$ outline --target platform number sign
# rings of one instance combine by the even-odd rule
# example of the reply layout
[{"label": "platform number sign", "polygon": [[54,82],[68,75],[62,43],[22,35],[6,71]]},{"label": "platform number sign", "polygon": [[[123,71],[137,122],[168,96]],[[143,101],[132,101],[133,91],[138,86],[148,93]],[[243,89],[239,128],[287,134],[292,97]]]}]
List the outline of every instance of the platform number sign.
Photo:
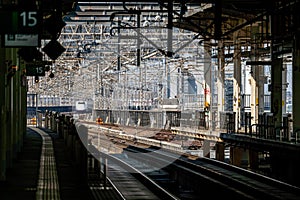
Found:
[{"label": "platform number sign", "polygon": [[45,76],[45,69],[44,65],[33,63],[29,63],[31,64],[26,64],[26,76]]},{"label": "platform number sign", "polygon": [[6,34],[38,34],[40,31],[40,21],[41,23],[40,15],[38,11],[32,10],[19,10],[17,11],[0,11],[0,25],[1,29],[0,32]]},{"label": "platform number sign", "polygon": [[38,19],[37,16],[37,11],[24,11],[20,13],[20,16],[22,20],[21,21],[21,26],[26,27],[33,27],[37,26]]}]

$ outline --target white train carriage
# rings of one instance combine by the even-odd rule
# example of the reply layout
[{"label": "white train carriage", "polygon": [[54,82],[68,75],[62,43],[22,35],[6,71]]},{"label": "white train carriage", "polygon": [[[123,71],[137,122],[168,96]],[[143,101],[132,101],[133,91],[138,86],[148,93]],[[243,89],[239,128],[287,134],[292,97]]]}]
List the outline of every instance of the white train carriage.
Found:
[{"label": "white train carriage", "polygon": [[87,101],[76,101],[75,106],[75,110],[78,111],[86,111],[87,109]]}]

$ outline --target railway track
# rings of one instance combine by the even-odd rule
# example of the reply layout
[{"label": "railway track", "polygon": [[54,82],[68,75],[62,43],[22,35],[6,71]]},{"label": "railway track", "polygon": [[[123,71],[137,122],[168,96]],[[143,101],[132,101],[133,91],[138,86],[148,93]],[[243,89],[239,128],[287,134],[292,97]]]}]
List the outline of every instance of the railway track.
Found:
[{"label": "railway track", "polygon": [[[123,199],[131,200],[132,199],[155,199],[160,200],[158,199],[173,200],[179,200],[177,198],[147,176],[142,172],[127,163],[123,161],[117,156],[113,156],[103,152],[98,152],[96,156],[96,154],[92,155],[107,161],[107,172],[110,183],[117,192],[117,193],[121,194]],[[96,148],[94,145],[92,148]],[[97,152],[94,149],[93,152]],[[120,155],[119,153],[115,155]]]},{"label": "railway track", "polygon": [[[168,188],[169,191],[180,199],[195,199],[195,196],[204,195],[211,195],[221,197],[227,196],[236,199],[299,199],[300,193],[300,188],[296,187],[274,179],[218,161],[205,158],[199,158],[191,159],[183,154],[178,155],[172,151],[166,150],[156,147],[151,147],[152,140],[148,139],[149,143],[148,147],[143,141],[144,147],[136,147],[137,143],[132,141],[132,137],[125,137],[120,133],[116,133],[114,134],[110,134],[110,136],[114,135],[114,139],[118,135],[124,140],[114,140],[115,143],[121,142],[117,145],[123,148],[119,153],[114,155],[114,157],[120,159],[124,162],[128,162],[128,165],[138,168],[142,165],[143,167],[142,171],[163,187]],[[152,175],[156,173],[149,173],[150,168],[159,168],[168,174],[163,180],[159,180]],[[181,189],[190,193],[189,198],[182,198],[183,195]],[[144,165],[140,163],[145,163]]]},{"label": "railway track", "polygon": [[[127,156],[138,160],[142,162],[147,162],[147,164],[153,163],[154,166],[161,165],[164,163],[168,165],[164,170],[168,171],[170,174],[179,173],[180,177],[184,175],[186,180],[192,180],[192,184],[188,184],[191,190],[195,191],[195,193],[210,195],[212,191],[216,195],[220,196],[220,197],[229,195],[239,199],[299,199],[300,193],[300,188],[260,175],[225,163],[205,158],[200,158],[192,160],[184,156],[179,157],[172,152],[165,151],[154,148],[143,149],[131,146],[126,149],[127,153]],[[199,186],[196,182],[212,186],[212,188],[206,187],[205,191],[201,190],[204,186]],[[174,160],[174,162],[168,163]],[[196,191],[201,191],[200,193]],[[142,152],[142,156],[140,156]]]}]

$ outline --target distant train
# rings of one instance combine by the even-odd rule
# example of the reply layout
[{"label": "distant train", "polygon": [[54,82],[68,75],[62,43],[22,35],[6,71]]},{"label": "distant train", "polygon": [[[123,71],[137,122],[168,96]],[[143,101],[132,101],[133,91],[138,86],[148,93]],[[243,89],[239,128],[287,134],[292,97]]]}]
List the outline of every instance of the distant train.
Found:
[{"label": "distant train", "polygon": [[87,109],[87,101],[76,101],[75,106],[75,110],[78,111],[86,111]]},{"label": "distant train", "polygon": [[91,101],[86,101],[78,100],[80,101],[76,101],[75,104],[75,111],[78,112],[82,113],[82,112],[86,113],[88,112],[92,112],[93,106],[93,102]]}]

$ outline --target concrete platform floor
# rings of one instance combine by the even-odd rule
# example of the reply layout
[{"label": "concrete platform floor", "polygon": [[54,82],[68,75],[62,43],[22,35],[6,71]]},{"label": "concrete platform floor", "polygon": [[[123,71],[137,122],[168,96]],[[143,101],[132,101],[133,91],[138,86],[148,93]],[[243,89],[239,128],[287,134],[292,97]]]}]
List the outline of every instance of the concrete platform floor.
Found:
[{"label": "concrete platform floor", "polygon": [[[28,127],[24,140],[24,144],[21,152],[17,154],[11,165],[7,170],[7,180],[3,182],[0,182],[0,200],[6,200],[18,199],[27,200],[38,199],[36,196],[37,186],[39,177],[40,161],[42,142],[41,136],[36,132],[29,128]],[[56,133],[43,129],[46,132],[52,137],[54,151],[56,162],[57,173],[59,185],[60,199],[72,200],[83,199],[87,200],[92,199],[90,192],[86,183],[82,180],[79,169],[73,165],[71,159],[68,155],[63,139],[58,137]]]}]

